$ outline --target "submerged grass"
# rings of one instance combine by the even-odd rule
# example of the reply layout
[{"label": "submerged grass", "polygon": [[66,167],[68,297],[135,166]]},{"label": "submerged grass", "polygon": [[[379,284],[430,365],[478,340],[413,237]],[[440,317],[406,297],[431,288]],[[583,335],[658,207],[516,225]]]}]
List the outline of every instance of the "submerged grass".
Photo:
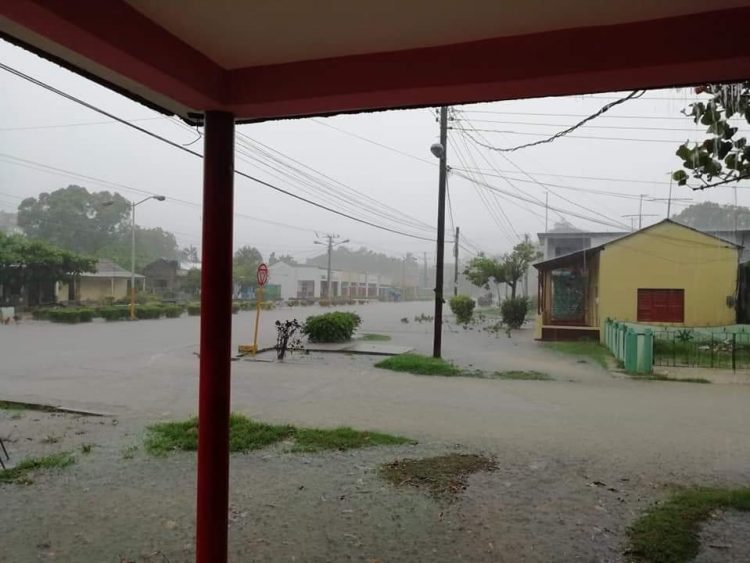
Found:
[{"label": "submerged grass", "polygon": [[550,348],[556,351],[575,356],[585,357],[604,368],[608,368],[608,359],[612,357],[608,349],[602,345],[597,341],[570,341],[552,342],[545,344]]},{"label": "submerged grass", "polygon": [[365,341],[391,341],[391,336],[381,334],[371,333],[366,333],[361,336],[358,340]]},{"label": "submerged grass", "polygon": [[380,476],[394,485],[398,486],[407,485],[428,490],[434,497],[450,497],[465,489],[469,475],[481,471],[492,471],[498,468],[495,461],[483,456],[472,454],[454,454],[418,459],[404,459],[381,465],[379,471]]},{"label": "submerged grass", "polygon": [[451,363],[439,358],[430,357],[417,354],[408,353],[390,357],[375,364],[376,368],[388,369],[393,371],[404,372],[420,375],[459,376],[465,374],[462,370]]},{"label": "submerged grass", "polygon": [[711,384],[710,380],[703,378],[673,378],[665,375],[653,374],[649,374],[647,375],[631,375],[631,378],[638,380],[653,381],[683,382],[688,383]]},{"label": "submerged grass", "polygon": [[666,501],[651,508],[628,529],[630,544],[630,553],[640,561],[650,563],[680,563],[690,561],[696,557],[700,548],[700,541],[699,537],[701,524],[716,510],[729,509],[750,511],[750,488],[734,489],[696,488],[678,492]]},{"label": "submerged grass", "polygon": [[35,471],[62,468],[69,466],[75,463],[75,459],[71,453],[63,452],[38,458],[28,458],[23,460],[17,465],[11,468],[0,470],[0,483],[30,483],[29,474]]},{"label": "submerged grass", "polygon": [[[244,452],[260,449],[285,440],[293,441],[292,452],[312,452],[326,450],[343,450],[380,445],[391,445],[413,443],[409,438],[367,431],[359,431],[346,427],[331,429],[319,429],[299,428],[289,425],[275,425],[258,422],[239,414],[231,414],[230,419],[230,452]],[[196,451],[198,442],[198,421],[196,417],[185,421],[170,422],[154,424],[148,428],[145,444],[146,451],[154,455],[164,455],[173,451]]]},{"label": "submerged grass", "polygon": [[496,378],[508,380],[531,380],[546,381],[553,380],[553,378],[547,374],[533,370],[526,371],[514,370],[509,370],[507,371],[497,371],[492,375]]}]

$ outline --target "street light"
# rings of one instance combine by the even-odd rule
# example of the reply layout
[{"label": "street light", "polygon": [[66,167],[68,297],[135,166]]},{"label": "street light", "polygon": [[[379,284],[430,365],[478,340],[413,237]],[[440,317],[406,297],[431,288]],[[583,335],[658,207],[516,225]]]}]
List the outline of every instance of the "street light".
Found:
[{"label": "street light", "polygon": [[161,202],[165,201],[166,197],[162,195],[151,195],[137,202],[131,202],[131,288],[130,311],[130,320],[136,320],[135,311],[135,239],[135,210],[137,206],[151,199],[153,199]]}]

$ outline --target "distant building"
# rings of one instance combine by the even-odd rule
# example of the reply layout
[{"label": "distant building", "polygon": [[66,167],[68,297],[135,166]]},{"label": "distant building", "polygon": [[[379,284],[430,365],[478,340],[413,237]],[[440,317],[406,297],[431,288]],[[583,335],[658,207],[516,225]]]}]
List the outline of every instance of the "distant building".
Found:
[{"label": "distant building", "polygon": [[164,297],[173,297],[181,291],[181,287],[182,279],[187,275],[187,270],[183,270],[177,260],[171,260],[160,258],[150,263],[143,268],[145,279],[145,286],[146,290],[156,295]]},{"label": "distant building", "polygon": [[[80,302],[100,302],[110,299],[116,300],[128,298],[132,273],[107,259],[101,259],[96,263],[96,272],[83,273],[75,280],[70,283],[58,283],[56,290],[56,301],[61,302],[71,301]],[[136,289],[142,291],[145,279],[143,275],[135,274]]]},{"label": "distant building", "polygon": [[13,212],[7,212],[0,210],[0,231],[7,235],[18,234],[22,234],[23,230],[18,227],[17,220],[17,214]]},{"label": "distant building", "polygon": [[738,263],[741,248],[731,241],[666,219],[658,223],[604,243],[543,261],[534,265],[539,273],[539,300],[535,336],[544,340],[574,340],[588,337],[601,338],[600,329],[606,319],[628,322],[640,322],[652,325],[664,324],[680,326],[720,326],[734,323],[736,318],[735,304],[737,299]]},{"label": "distant building", "polygon": [[[280,285],[280,298],[285,299],[315,299],[328,296],[327,289],[328,285],[327,270],[318,266],[300,265],[292,266],[284,262],[277,262],[269,267],[269,284]],[[332,272],[331,289],[331,297],[350,297],[354,299],[370,299],[391,300],[397,296],[398,292],[394,293],[390,279],[380,275],[357,272],[334,271]]]}]

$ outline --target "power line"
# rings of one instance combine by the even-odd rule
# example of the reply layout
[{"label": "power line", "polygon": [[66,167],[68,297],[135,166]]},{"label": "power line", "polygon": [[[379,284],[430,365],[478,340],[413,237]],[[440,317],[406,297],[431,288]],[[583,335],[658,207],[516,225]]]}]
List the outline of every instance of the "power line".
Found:
[{"label": "power line", "polygon": [[[473,110],[461,109],[462,113],[473,114],[502,115],[517,115],[547,117],[563,117],[584,118],[590,114],[572,113],[554,113],[532,112],[478,110]],[[611,115],[603,115],[600,119],[640,119],[663,120],[676,120],[685,121],[687,117],[667,116]]]},{"label": "power line", "polygon": [[482,145],[489,149],[498,152],[511,152],[543,144],[552,142],[559,138],[565,136],[605,113],[614,107],[630,100],[638,98],[644,94],[646,90],[634,90],[624,97],[618,99],[603,106],[596,112],[584,118],[575,124],[544,139],[512,147],[501,148],[488,145]]},{"label": "power line", "polygon": [[[693,128],[663,127],[635,126],[594,125],[586,125],[587,129],[625,130],[667,131],[672,132],[678,132],[700,133],[700,127],[697,126]],[[565,127],[569,124],[537,123],[525,121],[516,121],[496,120],[480,119],[472,118],[472,122],[477,123],[494,123],[508,125],[520,125],[536,127]],[[488,130],[493,132],[496,130]]]},{"label": "power line", "polygon": [[[680,144],[679,140],[644,138],[620,137],[590,136],[586,135],[566,135],[565,138],[570,139],[579,139],[609,141],[636,142],[644,143],[643,142],[657,143]],[[527,136],[541,136],[548,138],[545,134],[541,133],[522,132],[510,130],[486,129],[480,129],[474,128],[470,129],[460,128],[453,128],[463,132],[473,131],[478,132],[504,134]],[[484,147],[499,152],[511,152],[512,147],[508,149],[494,147],[493,145],[483,144]],[[540,144],[537,142],[519,146],[518,148],[523,148]]]},{"label": "power line", "polygon": [[[130,122],[76,97],[30,76],[7,65],[0,63],[0,68],[12,74],[41,87],[62,97],[108,117],[182,151],[202,159],[203,155],[162,136]],[[289,196],[300,201],[360,223],[385,231],[415,239],[433,242],[435,239],[404,232],[374,223],[337,210],[288,191],[284,189],[246,173],[235,169],[235,174],[278,192]]]}]

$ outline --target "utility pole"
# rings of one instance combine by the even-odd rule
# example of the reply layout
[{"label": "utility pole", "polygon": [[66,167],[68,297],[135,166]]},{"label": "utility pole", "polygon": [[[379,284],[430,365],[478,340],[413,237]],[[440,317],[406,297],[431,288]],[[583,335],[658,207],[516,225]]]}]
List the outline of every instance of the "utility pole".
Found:
[{"label": "utility pole", "polygon": [[428,283],[428,276],[427,255],[427,251],[423,252],[423,287],[427,289]]},{"label": "utility pole", "polygon": [[453,291],[454,296],[458,296],[458,284],[459,262],[459,239],[460,229],[457,225],[455,232],[454,247],[454,293]]},{"label": "utility pole", "polygon": [[639,218],[638,225],[639,231],[642,227],[643,205],[643,202],[644,194],[640,194],[639,203]]},{"label": "utility pole", "polygon": [[549,191],[545,191],[545,233],[549,232],[548,231],[548,223],[549,207],[548,203],[549,197]]},{"label": "utility pole", "polygon": [[332,253],[335,246],[349,242],[349,239],[334,243],[335,239],[339,239],[340,235],[334,234],[326,234],[321,238],[327,239],[327,243],[315,240],[313,244],[326,245],[327,247],[327,273],[326,296],[327,299],[332,299]]},{"label": "utility pole", "polygon": [[439,183],[438,206],[437,238],[436,273],[435,302],[434,323],[433,357],[440,358],[442,345],[442,325],[444,266],[445,218],[446,187],[447,175],[447,136],[448,108],[444,105],[440,110],[440,143],[432,145],[431,151],[439,160]]}]

